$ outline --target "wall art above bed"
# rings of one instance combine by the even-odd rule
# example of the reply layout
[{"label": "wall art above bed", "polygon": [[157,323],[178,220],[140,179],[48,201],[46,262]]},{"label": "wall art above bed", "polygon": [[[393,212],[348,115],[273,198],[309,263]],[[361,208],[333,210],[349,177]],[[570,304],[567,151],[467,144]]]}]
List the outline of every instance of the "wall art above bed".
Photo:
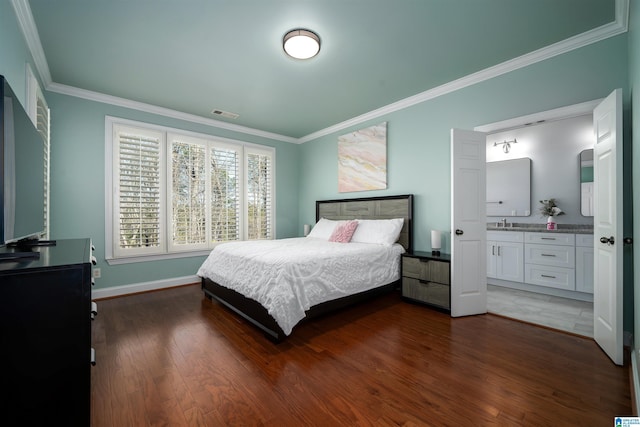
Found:
[{"label": "wall art above bed", "polygon": [[338,137],[338,189],[340,193],[347,192],[387,189],[387,121],[376,125],[346,134]]}]

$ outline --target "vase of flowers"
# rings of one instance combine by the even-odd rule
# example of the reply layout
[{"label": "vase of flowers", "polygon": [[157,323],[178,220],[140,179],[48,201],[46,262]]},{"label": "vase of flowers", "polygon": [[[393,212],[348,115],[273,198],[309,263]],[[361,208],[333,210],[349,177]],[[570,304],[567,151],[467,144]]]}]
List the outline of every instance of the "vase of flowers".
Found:
[{"label": "vase of flowers", "polygon": [[544,200],[540,200],[541,205],[540,210],[541,216],[547,217],[547,230],[557,230],[555,219],[553,219],[557,216],[562,215],[565,213],[557,206],[555,198]]}]

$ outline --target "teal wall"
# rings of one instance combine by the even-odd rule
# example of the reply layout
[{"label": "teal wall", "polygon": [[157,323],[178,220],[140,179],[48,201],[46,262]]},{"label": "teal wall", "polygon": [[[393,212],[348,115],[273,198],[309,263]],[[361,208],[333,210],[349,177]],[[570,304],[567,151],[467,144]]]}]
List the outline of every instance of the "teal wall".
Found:
[{"label": "teal wall", "polygon": [[[113,116],[275,147],[276,151],[276,237],[281,238],[299,235],[298,205],[299,145],[280,142],[193,123],[49,92],[44,92],[51,111],[51,239],[82,237],[91,237],[96,247],[96,255],[102,271],[102,278],[97,280],[96,289],[194,275],[205,257],[197,257],[111,266],[104,261],[105,229],[105,134],[104,123],[106,114]],[[13,7],[9,1],[0,1],[0,73],[6,77],[24,105],[26,97],[26,63],[30,64],[37,76],[37,70],[18,24]]]},{"label": "teal wall", "polygon": [[[606,97],[616,88],[622,88],[626,130],[625,137],[629,139],[629,122],[626,118],[630,109],[627,35],[623,34],[474,85],[339,132],[305,143],[302,148],[299,209],[301,223],[314,223],[314,200],[325,199],[411,193],[415,195],[414,216],[414,246],[416,250],[430,250],[430,229],[450,230],[451,203],[450,184],[450,128],[472,129],[477,126]],[[388,188],[383,191],[355,193],[338,193],[337,178],[337,136],[382,121],[388,121],[387,151]],[[633,282],[627,268],[624,292],[624,331],[633,331]],[[450,252],[451,238],[449,233],[443,233],[443,251]],[[625,188],[627,199],[631,198],[631,187]],[[625,181],[630,183],[630,171],[626,169]],[[626,216],[630,216],[630,206],[627,206]]]},{"label": "teal wall", "polygon": [[[354,127],[303,144],[301,156],[300,217],[301,223],[314,223],[314,200],[321,199],[411,193],[415,195],[415,216],[414,243],[417,250],[430,250],[429,233],[431,229],[450,230],[450,128],[472,129],[477,126],[605,97],[616,88],[623,88],[628,107],[627,43],[625,34],[606,40],[416,105]],[[388,121],[387,151],[388,189],[383,191],[338,194],[337,177],[337,136],[384,120]],[[450,235],[443,236],[443,250],[450,251]]]},{"label": "teal wall", "polygon": [[[105,189],[104,116],[109,115],[276,147],[276,225],[278,238],[298,236],[304,223],[313,223],[315,219],[315,200],[322,199],[411,193],[415,195],[415,249],[429,249],[429,229],[450,230],[450,158],[449,133],[451,128],[472,129],[476,126],[604,97],[617,87],[623,88],[627,134],[635,147],[639,147],[640,109],[631,110],[631,97],[639,106],[640,96],[632,89],[640,86],[640,7],[631,1],[629,32],[463,89],[301,145],[289,144],[123,108],[49,92],[44,93],[52,111],[51,238],[91,237],[95,243],[103,277],[96,285],[101,288],[193,275],[202,261],[201,257],[111,266],[104,262],[105,216]],[[337,136],[382,121],[388,121],[388,190],[341,194],[337,190]],[[25,90],[25,63],[34,63],[18,26],[10,1],[0,1],[0,70],[24,102]],[[627,287],[625,295],[625,330],[631,330],[634,321],[632,291]],[[640,189],[640,149],[632,150],[633,184]],[[640,195],[635,195],[634,223],[640,224]],[[444,250],[450,250],[450,236],[444,238]],[[640,251],[635,251],[634,263],[640,266]],[[636,282],[640,288],[640,271],[635,271]],[[640,242],[640,230],[636,230],[634,239]],[[640,289],[635,294],[640,308]],[[640,328],[640,311],[635,321]],[[632,135],[628,123],[637,130]]]},{"label": "teal wall", "polygon": [[102,272],[102,278],[96,281],[96,288],[133,284],[178,277],[194,275],[205,257],[195,257],[117,265],[109,265],[104,261],[105,245],[105,116],[112,116],[274,147],[276,151],[276,233],[278,238],[298,236],[298,159],[299,145],[270,140],[139,111],[55,93],[47,92],[46,97],[51,110],[51,238],[91,237],[96,247],[96,253]]},{"label": "teal wall", "polygon": [[635,251],[633,252],[634,278],[634,295],[635,303],[633,311],[634,315],[634,349],[640,349],[640,223],[640,99],[640,5],[636,2],[630,2],[630,10],[628,40],[629,84],[631,96],[631,102],[635,107],[631,109],[632,168],[632,187],[636,189],[633,195],[633,222],[634,226],[633,235]]},{"label": "teal wall", "polygon": [[27,46],[21,31],[18,25],[15,13],[10,1],[0,1],[0,75],[3,75],[8,81],[13,90],[24,106],[25,105],[26,93],[26,64],[30,63],[33,71],[37,76],[37,71],[33,64],[33,60]]}]

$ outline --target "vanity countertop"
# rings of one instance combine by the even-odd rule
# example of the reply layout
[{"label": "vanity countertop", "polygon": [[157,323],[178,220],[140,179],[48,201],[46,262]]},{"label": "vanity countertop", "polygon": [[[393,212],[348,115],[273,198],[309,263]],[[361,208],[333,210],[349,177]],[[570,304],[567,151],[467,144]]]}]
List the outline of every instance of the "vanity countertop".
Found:
[{"label": "vanity countertop", "polygon": [[586,224],[557,224],[558,230],[546,230],[546,224],[511,223],[507,224],[506,227],[496,225],[496,223],[487,223],[487,231],[517,231],[534,232],[557,233],[589,234],[593,234],[593,226]]}]

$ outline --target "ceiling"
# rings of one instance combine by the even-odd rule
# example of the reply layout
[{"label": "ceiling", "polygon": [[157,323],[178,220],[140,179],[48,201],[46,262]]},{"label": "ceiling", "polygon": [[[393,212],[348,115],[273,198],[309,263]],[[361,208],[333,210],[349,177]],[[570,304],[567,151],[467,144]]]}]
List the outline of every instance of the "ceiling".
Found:
[{"label": "ceiling", "polygon": [[[294,142],[313,134],[521,56],[593,30],[616,20],[616,0],[212,0],[28,0],[51,82],[44,79],[49,90],[78,90],[120,98],[265,132]],[[322,47],[317,57],[305,61],[288,58],[282,50],[282,36],[289,30],[299,27],[311,29],[321,37]],[[239,114],[238,119],[226,119],[211,113],[215,109]]]}]

